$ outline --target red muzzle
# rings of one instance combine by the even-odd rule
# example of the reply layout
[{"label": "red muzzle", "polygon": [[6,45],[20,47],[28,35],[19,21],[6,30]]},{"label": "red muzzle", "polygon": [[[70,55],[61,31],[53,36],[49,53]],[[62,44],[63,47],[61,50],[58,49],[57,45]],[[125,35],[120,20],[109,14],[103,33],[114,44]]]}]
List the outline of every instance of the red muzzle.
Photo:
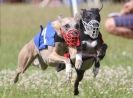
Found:
[{"label": "red muzzle", "polygon": [[66,32],[62,32],[63,37],[67,45],[71,47],[75,47],[80,46],[80,32],[78,30],[74,29],[68,31],[65,33]]}]

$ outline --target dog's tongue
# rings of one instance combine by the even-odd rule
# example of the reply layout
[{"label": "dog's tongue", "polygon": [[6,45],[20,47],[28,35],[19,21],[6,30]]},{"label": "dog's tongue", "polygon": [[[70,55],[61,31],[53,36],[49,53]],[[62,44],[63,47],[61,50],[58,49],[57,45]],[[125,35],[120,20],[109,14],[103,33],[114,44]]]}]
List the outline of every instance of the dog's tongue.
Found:
[{"label": "dog's tongue", "polygon": [[80,46],[80,39],[78,39],[77,42],[77,46]]},{"label": "dog's tongue", "polygon": [[64,53],[64,57],[69,58],[70,58],[70,54],[68,53]]}]

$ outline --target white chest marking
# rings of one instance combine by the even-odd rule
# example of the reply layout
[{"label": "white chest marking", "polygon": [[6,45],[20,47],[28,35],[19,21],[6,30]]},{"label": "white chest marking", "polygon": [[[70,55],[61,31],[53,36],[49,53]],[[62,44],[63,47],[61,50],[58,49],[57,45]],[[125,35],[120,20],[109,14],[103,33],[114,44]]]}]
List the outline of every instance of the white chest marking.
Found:
[{"label": "white chest marking", "polygon": [[88,47],[96,47],[97,43],[97,40],[91,42],[89,41],[82,41],[82,43],[86,43]]}]

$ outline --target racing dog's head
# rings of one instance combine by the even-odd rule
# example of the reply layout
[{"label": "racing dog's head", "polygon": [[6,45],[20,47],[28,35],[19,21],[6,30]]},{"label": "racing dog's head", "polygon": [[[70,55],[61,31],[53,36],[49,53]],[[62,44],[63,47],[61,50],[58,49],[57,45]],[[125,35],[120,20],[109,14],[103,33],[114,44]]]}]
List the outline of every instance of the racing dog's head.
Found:
[{"label": "racing dog's head", "polygon": [[101,19],[100,16],[100,12],[99,14],[100,10],[99,8],[92,8],[88,10],[86,9],[82,9],[81,16],[81,22],[80,20],[81,24],[80,22],[81,26],[80,26],[82,30],[83,30],[86,35],[89,35],[92,39],[96,39],[98,37],[99,31],[99,27]]},{"label": "racing dog's head", "polygon": [[80,45],[80,43],[79,37],[80,31],[79,22],[76,18],[68,17],[66,18],[64,18],[60,19],[60,21],[61,25],[60,30],[62,34],[64,39],[68,46],[73,46],[71,47],[75,46],[73,47],[78,46]]}]

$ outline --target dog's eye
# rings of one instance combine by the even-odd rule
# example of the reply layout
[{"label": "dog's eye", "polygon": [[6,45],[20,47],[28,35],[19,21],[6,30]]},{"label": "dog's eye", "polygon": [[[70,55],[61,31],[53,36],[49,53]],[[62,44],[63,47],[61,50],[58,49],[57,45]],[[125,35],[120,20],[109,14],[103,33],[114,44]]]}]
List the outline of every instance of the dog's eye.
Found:
[{"label": "dog's eye", "polygon": [[67,24],[63,26],[66,28],[70,28],[70,26],[71,25]]},{"label": "dog's eye", "polygon": [[76,24],[75,27],[77,29],[79,29],[79,24]]},{"label": "dog's eye", "polygon": [[95,16],[91,13],[88,13],[86,16],[87,20],[90,19],[91,19]]},{"label": "dog's eye", "polygon": [[91,18],[91,14],[85,18],[88,18],[86,19]]}]

